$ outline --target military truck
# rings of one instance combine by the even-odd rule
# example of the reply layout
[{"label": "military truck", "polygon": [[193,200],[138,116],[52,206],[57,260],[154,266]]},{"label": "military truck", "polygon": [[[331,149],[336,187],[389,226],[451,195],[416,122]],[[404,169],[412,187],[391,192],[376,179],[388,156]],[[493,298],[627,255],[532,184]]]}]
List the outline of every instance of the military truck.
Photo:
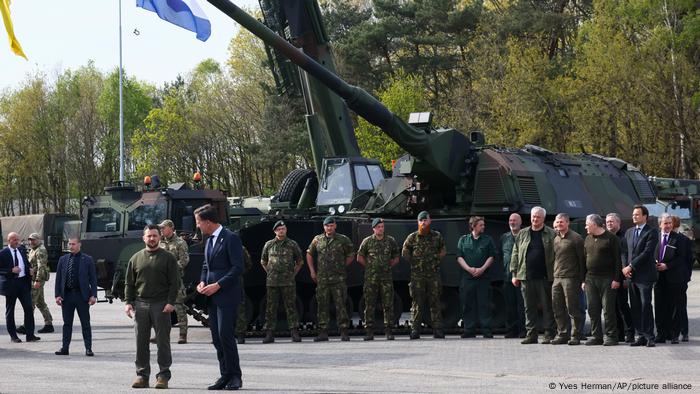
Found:
[{"label": "military truck", "polygon": [[124,271],[129,260],[134,253],[144,247],[143,238],[143,230],[146,225],[159,223],[166,219],[170,219],[174,222],[176,232],[186,240],[190,246],[190,262],[184,276],[184,284],[190,296],[188,304],[198,307],[193,310],[194,316],[202,319],[198,310],[204,309],[203,303],[198,302],[194,289],[199,280],[203,255],[202,236],[198,236],[193,212],[197,207],[207,204],[215,205],[220,212],[220,220],[224,225],[228,225],[227,197],[225,193],[219,190],[192,188],[183,183],[166,186],[145,185],[141,188],[125,183],[118,183],[104,189],[105,195],[86,197],[82,203],[82,219],[80,231],[82,242],[82,251],[92,256],[96,262],[99,286],[106,290],[105,294],[107,301],[111,302],[115,298],[122,299],[124,295]]},{"label": "military truck", "polygon": [[42,241],[48,252],[48,260],[51,271],[55,271],[59,257],[63,254],[63,246],[64,238],[63,233],[64,223],[77,219],[77,215],[58,213],[47,213],[43,214],[24,215],[0,217],[0,221],[2,229],[3,245],[7,244],[7,235],[11,232],[15,232],[19,234],[20,238],[23,242],[27,240],[30,234],[37,233],[42,237]]},{"label": "military truck", "polygon": [[[307,107],[306,117],[314,160],[314,169],[296,169],[284,180],[267,216],[240,221],[240,234],[254,261],[258,261],[263,242],[272,237],[271,224],[280,217],[285,219],[291,237],[305,247],[314,235],[322,232],[321,219],[328,214],[338,216],[338,232],[349,235],[357,247],[363,237],[371,234],[370,222],[373,217],[385,217],[387,232],[401,242],[416,228],[415,216],[419,211],[428,210],[433,218],[433,227],[445,236],[448,252],[441,265],[444,327],[455,327],[459,319],[458,288],[461,272],[456,262],[457,239],[467,232],[467,217],[473,215],[485,216],[487,232],[496,237],[507,230],[507,216],[516,211],[527,221],[531,207],[543,206],[551,217],[558,212],[569,213],[576,229],[584,234],[583,223],[587,214],[618,212],[625,218],[634,204],[655,202],[654,187],[637,168],[621,160],[592,154],[557,153],[530,144],[520,149],[489,146],[480,132],[463,133],[454,129],[433,127],[431,113],[413,113],[407,122],[398,118],[367,92],[340,79],[334,72],[331,50],[316,0],[260,1],[265,26],[227,0],[207,0],[266,43],[275,78],[285,93],[299,88]],[[352,127],[349,109],[377,126],[408,153],[399,159],[387,174],[376,159],[361,157]],[[297,289],[306,322],[314,319],[314,286],[305,267],[297,277]],[[410,306],[408,297],[409,266],[403,259],[393,270],[396,293],[395,304],[398,313]],[[362,308],[361,289],[363,270],[354,263],[348,269],[349,303],[358,310]],[[247,296],[264,294],[265,276],[258,264],[246,277]],[[504,316],[498,281],[502,280],[501,267],[493,268],[495,326],[502,324]],[[264,299],[252,300],[262,306]],[[293,65],[299,66],[298,75]]]}]

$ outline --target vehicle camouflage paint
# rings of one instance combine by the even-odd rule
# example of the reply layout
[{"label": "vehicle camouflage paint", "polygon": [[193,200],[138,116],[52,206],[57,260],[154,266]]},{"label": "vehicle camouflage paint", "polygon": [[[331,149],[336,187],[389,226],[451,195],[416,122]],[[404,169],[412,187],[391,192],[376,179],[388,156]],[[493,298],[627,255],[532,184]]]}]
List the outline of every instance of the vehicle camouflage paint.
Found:
[{"label": "vehicle camouflage paint", "polygon": [[[427,209],[433,218],[432,228],[443,233],[448,250],[441,265],[444,326],[456,328],[459,318],[458,286],[461,272],[456,260],[457,241],[467,230],[467,218],[472,215],[486,216],[486,231],[496,239],[508,230],[507,219],[512,212],[520,213],[527,224],[531,207],[543,206],[550,218],[562,211],[571,215],[574,229],[584,234],[585,215],[618,212],[624,218],[629,218],[634,204],[655,202],[655,191],[646,176],[633,166],[621,160],[597,155],[556,153],[530,144],[519,150],[485,145],[484,137],[479,131],[466,134],[450,128],[432,128],[430,113],[412,114],[408,123],[398,118],[367,92],[344,81],[335,74],[316,0],[283,1],[261,0],[264,20],[271,30],[227,0],[207,0],[266,43],[277,81],[287,81],[283,91],[294,89],[288,61],[297,65],[306,88],[302,93],[307,104],[307,117],[316,170],[295,169],[283,182],[268,215],[241,215],[232,219],[256,265],[245,277],[247,295],[256,306],[264,302],[265,273],[258,263],[264,242],[273,237],[272,224],[281,217],[286,222],[289,236],[304,248],[308,246],[313,236],[322,232],[322,220],[325,215],[337,215],[339,233],[349,236],[356,249],[363,238],[371,234],[370,223],[373,217],[385,217],[386,232],[402,243],[408,234],[416,229],[416,214]],[[409,154],[397,159],[390,174],[386,174],[377,160],[355,156],[356,139],[343,124],[326,121],[324,125],[308,119],[324,109],[323,100],[317,106],[318,97],[332,97],[343,101],[348,108],[378,127]],[[302,302],[301,321],[312,322],[315,314],[314,287],[307,269],[303,267],[297,277],[297,292]],[[408,284],[411,269],[404,259],[393,270],[396,295],[397,316],[409,307]],[[348,269],[348,292],[354,310],[362,310],[363,269],[354,262]],[[499,284],[502,280],[502,265],[496,261],[491,274],[494,285],[494,327],[502,326],[504,318]],[[335,143],[335,150],[330,150],[315,137],[320,134]]]}]

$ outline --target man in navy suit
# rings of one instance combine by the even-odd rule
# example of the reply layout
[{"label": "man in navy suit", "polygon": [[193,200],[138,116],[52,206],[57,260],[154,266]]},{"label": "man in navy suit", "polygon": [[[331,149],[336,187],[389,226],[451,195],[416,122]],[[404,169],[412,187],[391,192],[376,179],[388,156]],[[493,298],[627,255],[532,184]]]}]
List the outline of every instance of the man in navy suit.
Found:
[{"label": "man in navy suit", "polygon": [[197,287],[198,292],[208,297],[209,324],[213,343],[216,349],[220,368],[220,378],[207,388],[210,390],[236,390],[242,387],[241,372],[235,338],[235,327],[237,315],[237,309],[242,296],[242,289],[240,285],[240,276],[243,272],[243,252],[241,240],[237,235],[220,225],[219,214],[214,206],[208,204],[196,209],[194,213],[197,226],[201,231],[205,241],[205,257],[202,269],[201,280]]},{"label": "man in navy suit", "polygon": [[634,205],[632,217],[634,226],[628,229],[625,236],[627,244],[627,257],[624,263],[623,273],[626,278],[631,279],[630,289],[630,300],[633,323],[638,336],[636,341],[629,345],[633,346],[655,347],[654,324],[654,319],[652,307],[652,290],[658,276],[656,266],[655,251],[659,241],[658,230],[647,225],[648,209],[643,205]]},{"label": "man in navy suit", "polygon": [[92,338],[89,308],[96,303],[97,295],[96,270],[92,257],[80,252],[81,242],[77,237],[69,238],[68,245],[70,253],[62,256],[59,260],[56,271],[55,290],[55,297],[57,305],[61,306],[63,319],[62,346],[60,350],[55,352],[56,355],[69,355],[69,347],[72,337],[72,330],[75,311],[77,310],[82,330],[82,334],[87,356],[93,356],[92,347]]},{"label": "man in navy suit", "polygon": [[31,292],[31,278],[33,271],[29,263],[26,250],[20,243],[20,237],[16,232],[10,232],[7,238],[8,246],[0,251],[0,295],[5,295],[6,299],[6,309],[5,316],[7,329],[13,343],[19,343],[21,342],[17,335],[17,331],[14,316],[14,312],[16,301],[19,300],[24,311],[24,326],[26,330],[26,338],[27,342],[38,341],[40,338],[34,335],[35,322],[34,322]]},{"label": "man in navy suit", "polygon": [[687,277],[686,245],[682,235],[673,231],[673,220],[670,214],[664,213],[659,216],[660,240],[655,252],[656,260],[656,266],[659,276],[654,288],[657,337],[657,343],[664,343],[669,339],[673,344],[678,343],[678,337],[680,333],[682,308],[684,307],[683,296],[687,288],[686,275]]}]

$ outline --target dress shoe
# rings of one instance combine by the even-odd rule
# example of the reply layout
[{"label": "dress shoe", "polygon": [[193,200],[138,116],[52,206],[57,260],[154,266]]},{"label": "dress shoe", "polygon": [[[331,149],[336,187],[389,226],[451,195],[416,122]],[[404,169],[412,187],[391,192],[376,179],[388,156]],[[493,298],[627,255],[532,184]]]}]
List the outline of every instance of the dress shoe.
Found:
[{"label": "dress shoe", "polygon": [[601,338],[591,338],[584,343],[585,346],[594,346],[603,345],[604,343],[603,339]]},{"label": "dress shoe", "polygon": [[21,339],[17,338],[18,337],[13,337],[12,339],[11,337],[11,342],[16,343],[20,343],[22,342]]},{"label": "dress shoe", "polygon": [[218,379],[211,385],[207,387],[207,390],[222,390],[226,387],[228,383],[231,378],[222,376]]},{"label": "dress shoe", "polygon": [[85,355],[89,357],[93,357],[94,355],[93,351],[90,349],[86,349],[85,354]]},{"label": "dress shoe", "polygon": [[673,344],[679,344],[679,341],[677,337],[672,339],[671,339],[670,343]]},{"label": "dress shoe", "polygon": [[492,339],[494,338],[493,334],[484,334],[483,337],[485,339]]},{"label": "dress shoe", "polygon": [[682,337],[682,342],[687,342],[689,341],[689,337],[688,334],[683,334]]},{"label": "dress shoe", "polygon": [[292,342],[302,342],[298,329],[293,329],[292,328],[291,333]]},{"label": "dress shoe", "polygon": [[40,340],[41,338],[37,336],[29,336],[31,337],[27,337],[26,340],[28,342],[35,342]]},{"label": "dress shoe", "polygon": [[313,339],[314,342],[319,342],[328,341],[329,339],[327,330],[321,330],[318,335],[318,336]]},{"label": "dress shoe", "polygon": [[26,333],[26,329],[24,325],[20,325],[20,326],[16,328],[16,332],[19,334],[25,335]]},{"label": "dress shoe", "polygon": [[238,337],[237,338],[237,344],[245,344],[246,341],[245,338],[246,337],[240,336]]},{"label": "dress shoe", "polygon": [[347,328],[341,328],[340,331],[341,341],[349,341],[350,339]]},{"label": "dress shoe", "polygon": [[272,330],[267,330],[266,332],[266,336],[263,338],[262,343],[265,344],[273,343],[275,340],[274,335]]},{"label": "dress shoe", "polygon": [[385,336],[387,340],[394,340],[394,336],[392,330],[392,329],[387,327],[386,329],[385,327]]},{"label": "dress shoe", "polygon": [[134,388],[148,388],[149,384],[148,385],[148,381],[145,377],[141,376],[137,376],[133,383],[131,387]]},{"label": "dress shoe", "polygon": [[476,337],[475,333],[467,332],[463,332],[460,336],[460,338],[466,339],[469,338],[474,338]]},{"label": "dress shoe", "polygon": [[167,381],[164,377],[158,376],[156,382],[154,386],[155,389],[167,389],[168,387],[168,379]]},{"label": "dress shoe", "polygon": [[55,355],[62,355],[64,356],[69,355],[69,350],[67,349],[63,349],[63,348],[58,351],[55,352]]},{"label": "dress shoe", "polygon": [[232,377],[224,389],[227,390],[237,390],[241,388],[242,386],[242,382],[241,378],[237,377]]},{"label": "dress shoe", "polygon": [[655,340],[653,339],[649,339],[646,344],[646,347],[655,347]]},{"label": "dress shoe", "polygon": [[44,327],[37,331],[39,333],[52,333],[55,331],[53,325],[51,324],[46,324]]},{"label": "dress shoe", "polygon": [[420,333],[416,330],[412,330],[410,333],[410,338],[411,340],[415,340],[420,339]]},{"label": "dress shoe", "polygon": [[530,336],[532,337],[527,337],[521,341],[521,344],[534,344],[538,343],[538,338],[535,336]]},{"label": "dress shoe", "polygon": [[433,332],[433,338],[438,339],[443,339],[446,337],[441,329],[434,329]]},{"label": "dress shoe", "polygon": [[630,344],[630,346],[634,347],[645,346],[647,345],[647,340],[643,337],[639,337],[636,341]]}]

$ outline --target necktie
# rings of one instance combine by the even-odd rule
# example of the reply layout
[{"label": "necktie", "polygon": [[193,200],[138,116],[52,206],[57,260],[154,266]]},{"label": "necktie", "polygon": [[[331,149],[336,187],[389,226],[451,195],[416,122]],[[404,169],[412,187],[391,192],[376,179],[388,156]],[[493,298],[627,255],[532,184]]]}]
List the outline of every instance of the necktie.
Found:
[{"label": "necktie", "polygon": [[13,250],[14,256],[14,266],[17,267],[19,265],[19,261],[17,255],[17,249],[15,249]]},{"label": "necktie", "polygon": [[71,254],[68,261],[68,273],[67,278],[66,287],[70,288],[74,288],[74,282],[73,284],[74,278],[73,279],[74,263],[74,255]]},{"label": "necktie", "polygon": [[207,262],[210,262],[213,248],[213,243],[214,237],[213,235],[208,237],[207,250],[206,254]]},{"label": "necktie", "polygon": [[659,252],[659,261],[663,260],[667,243],[667,234],[665,234],[664,233],[663,238]]},{"label": "necktie", "polygon": [[635,248],[639,240],[640,232],[640,228],[638,227],[636,227],[634,234],[633,241],[633,245]]}]

